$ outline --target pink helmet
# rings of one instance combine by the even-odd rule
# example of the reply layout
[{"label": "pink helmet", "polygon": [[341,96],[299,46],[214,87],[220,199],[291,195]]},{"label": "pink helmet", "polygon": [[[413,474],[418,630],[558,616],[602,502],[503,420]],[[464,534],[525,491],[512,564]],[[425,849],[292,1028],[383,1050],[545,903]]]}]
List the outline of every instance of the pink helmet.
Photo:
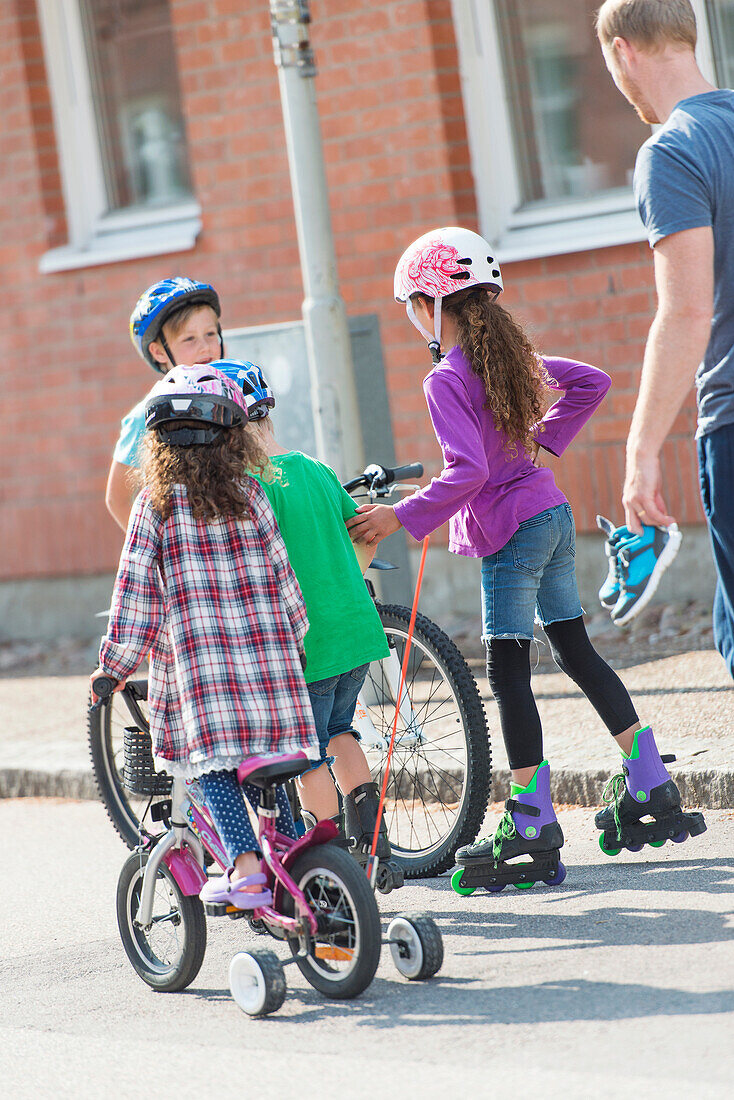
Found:
[{"label": "pink helmet", "polygon": [[[434,360],[438,359],[440,353],[441,303],[443,298],[472,286],[484,286],[498,294],[503,290],[500,267],[490,244],[476,232],[459,227],[445,227],[428,232],[413,242],[405,251],[397,264],[394,280],[394,294],[397,301],[406,303],[409,318],[428,341]],[[434,333],[429,333],[416,318],[410,298],[416,292],[434,299]]]},{"label": "pink helmet", "polygon": [[[147,429],[154,428],[172,445],[185,446],[211,443],[220,436],[222,429],[248,423],[249,415],[244,393],[235,382],[209,364],[190,367],[178,366],[169,371],[151,390],[145,405],[145,424]],[[198,429],[177,425],[181,420],[201,422],[202,427]]]}]

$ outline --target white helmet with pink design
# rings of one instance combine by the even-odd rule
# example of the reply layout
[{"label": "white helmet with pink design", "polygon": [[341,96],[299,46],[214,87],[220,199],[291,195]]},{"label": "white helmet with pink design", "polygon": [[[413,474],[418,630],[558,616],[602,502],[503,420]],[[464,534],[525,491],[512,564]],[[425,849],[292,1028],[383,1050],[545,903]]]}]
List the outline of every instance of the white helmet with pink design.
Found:
[{"label": "white helmet with pink design", "polygon": [[[416,240],[405,250],[396,267],[394,282],[394,294],[397,301],[406,303],[407,313],[413,323],[428,341],[434,360],[440,355],[441,303],[443,298],[472,286],[483,286],[499,295],[503,287],[500,268],[490,244],[476,232],[459,227],[444,227],[428,232]],[[434,299],[434,333],[429,333],[416,318],[410,298],[415,292]]]},{"label": "white helmet with pink design", "polygon": [[[249,413],[243,391],[235,382],[209,364],[190,367],[182,366],[173,367],[152,389],[145,404],[145,424],[147,429],[155,428],[161,438],[172,445],[185,446],[208,444],[219,438],[223,429],[248,423]],[[202,427],[182,426],[181,421],[195,422]]]}]

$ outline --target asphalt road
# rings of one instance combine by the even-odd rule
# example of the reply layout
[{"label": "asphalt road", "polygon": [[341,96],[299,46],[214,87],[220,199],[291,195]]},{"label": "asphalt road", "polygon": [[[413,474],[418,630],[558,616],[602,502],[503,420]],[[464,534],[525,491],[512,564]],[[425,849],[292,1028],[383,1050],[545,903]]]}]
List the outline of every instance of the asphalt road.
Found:
[{"label": "asphalt road", "polygon": [[446,955],[443,971],[428,984],[408,984],[395,972],[387,949],[372,987],[357,1001],[329,1003],[313,990],[294,966],[286,969],[290,992],[281,1011],[268,1019],[253,1020],[241,1013],[230,996],[226,976],[230,957],[245,945],[265,945],[238,922],[210,920],[207,958],[192,988],[178,995],[153,994],[132,971],[119,943],[114,911],[116,878],[126,854],[98,804],[22,799],[0,802],[5,897],[0,927],[0,1087],[6,1097],[258,1096],[355,1097],[533,1096],[574,1098],[601,1095],[731,1097],[734,1066],[734,811],[708,812],[709,832],[683,845],[609,859],[600,854],[589,810],[563,809],[568,878],[561,887],[457,897],[446,878],[407,886],[379,902],[385,918],[399,911],[430,910],[443,930]]}]

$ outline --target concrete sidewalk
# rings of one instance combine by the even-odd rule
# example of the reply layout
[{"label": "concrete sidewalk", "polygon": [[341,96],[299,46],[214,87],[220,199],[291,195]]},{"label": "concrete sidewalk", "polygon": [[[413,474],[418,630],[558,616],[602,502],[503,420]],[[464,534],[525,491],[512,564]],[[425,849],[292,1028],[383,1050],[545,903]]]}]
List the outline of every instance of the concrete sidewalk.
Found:
[{"label": "concrete sidewalk", "polygon": [[[675,753],[677,760],[670,768],[687,806],[734,808],[734,687],[719,656],[713,651],[705,649],[647,660],[619,671],[635,700],[641,720],[653,726],[661,753]],[[0,797],[55,796],[97,799],[87,746],[86,715],[87,677],[79,674],[20,676],[9,671],[0,681]],[[597,716],[575,685],[543,659],[532,680],[544,728],[546,757],[551,761],[554,799],[559,803],[599,806],[603,785],[620,764],[616,749]],[[478,648],[465,645],[470,664],[478,680],[486,708],[492,744],[495,800],[507,796],[508,774],[496,708],[489,691]]]}]

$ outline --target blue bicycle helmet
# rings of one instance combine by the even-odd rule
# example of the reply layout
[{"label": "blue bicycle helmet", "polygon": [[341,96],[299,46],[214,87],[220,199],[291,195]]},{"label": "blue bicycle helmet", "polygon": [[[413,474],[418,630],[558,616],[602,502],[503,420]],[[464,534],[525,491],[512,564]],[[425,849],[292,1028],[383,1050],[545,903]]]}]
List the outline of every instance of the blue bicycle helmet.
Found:
[{"label": "blue bicycle helmet", "polygon": [[243,393],[248,410],[249,420],[254,421],[269,416],[269,409],[275,407],[276,403],[274,393],[269,387],[260,368],[251,362],[245,361],[223,359],[209,364],[237,384]]},{"label": "blue bicycle helmet", "polygon": [[[220,301],[217,293],[212,286],[186,277],[177,276],[159,281],[148,288],[139,299],[130,319],[130,334],[133,345],[144,360],[156,371],[164,373],[149,351],[150,342],[161,342],[173,366],[176,366],[162,332],[163,325],[175,312],[187,305],[199,304],[211,306],[219,319],[221,312]],[[223,354],[223,344],[221,330],[218,325],[220,345]]]}]

